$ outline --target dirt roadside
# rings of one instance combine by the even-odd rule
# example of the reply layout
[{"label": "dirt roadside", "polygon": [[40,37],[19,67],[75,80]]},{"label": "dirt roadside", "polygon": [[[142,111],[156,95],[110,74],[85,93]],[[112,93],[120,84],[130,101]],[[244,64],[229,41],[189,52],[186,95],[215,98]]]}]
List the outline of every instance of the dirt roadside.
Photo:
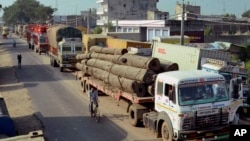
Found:
[{"label": "dirt roadside", "polygon": [[43,129],[43,127],[41,123],[35,115],[35,110],[32,108],[31,99],[26,88],[24,87],[23,83],[18,81],[16,77],[16,68],[12,63],[12,61],[10,55],[3,45],[0,45],[0,96],[2,95],[3,98],[6,104],[7,109],[10,116],[13,120],[15,125],[17,134],[20,135],[24,135],[29,133],[30,132]]}]

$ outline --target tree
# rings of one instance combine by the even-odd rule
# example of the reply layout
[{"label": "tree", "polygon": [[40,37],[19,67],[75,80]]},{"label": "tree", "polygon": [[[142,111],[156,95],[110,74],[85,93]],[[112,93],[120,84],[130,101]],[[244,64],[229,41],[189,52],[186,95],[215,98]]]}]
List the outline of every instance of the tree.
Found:
[{"label": "tree", "polygon": [[250,18],[250,10],[247,11],[242,14],[242,17],[245,17]]},{"label": "tree", "polygon": [[99,34],[102,33],[102,28],[98,26],[94,29],[93,33],[95,34]]},{"label": "tree", "polygon": [[228,13],[223,16],[223,21],[235,21],[236,17],[236,15],[234,14],[228,14]]},{"label": "tree", "polygon": [[50,7],[44,6],[44,5],[35,0],[16,0],[15,3],[8,7],[4,7],[3,10],[4,11],[3,15],[3,19],[7,25],[13,25],[21,23],[23,24],[28,23],[36,23],[40,22],[45,23],[47,17],[53,16],[52,15],[54,11],[55,10]]}]

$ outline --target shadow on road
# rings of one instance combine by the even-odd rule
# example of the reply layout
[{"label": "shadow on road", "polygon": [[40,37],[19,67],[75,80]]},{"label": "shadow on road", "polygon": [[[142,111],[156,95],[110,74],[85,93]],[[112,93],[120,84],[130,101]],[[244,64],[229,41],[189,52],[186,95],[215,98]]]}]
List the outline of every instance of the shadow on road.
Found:
[{"label": "shadow on road", "polygon": [[61,117],[45,117],[40,113],[36,113],[36,116],[40,119],[43,124],[44,129],[45,137],[48,141],[60,140],[61,141],[111,141],[129,141],[127,138],[127,132],[126,132],[111,121],[104,117],[101,117],[100,123],[97,123],[94,118],[92,118],[89,116],[83,116]]}]

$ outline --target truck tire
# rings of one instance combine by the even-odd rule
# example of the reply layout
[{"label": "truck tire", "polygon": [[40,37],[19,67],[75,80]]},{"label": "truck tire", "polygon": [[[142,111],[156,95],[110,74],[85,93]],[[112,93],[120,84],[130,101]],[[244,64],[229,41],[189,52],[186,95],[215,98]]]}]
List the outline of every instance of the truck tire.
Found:
[{"label": "truck tire", "polygon": [[168,125],[172,124],[168,122],[170,121],[164,121],[161,127],[161,131],[162,139],[164,141],[172,141],[173,139],[173,132],[171,128],[172,127]]},{"label": "truck tire", "polygon": [[60,68],[60,72],[63,72],[63,69],[65,68],[61,67]]},{"label": "truck tire", "polygon": [[85,80],[81,81],[81,83],[82,90],[85,94],[86,90],[85,86],[86,84],[86,80]]},{"label": "truck tire", "polygon": [[139,121],[137,117],[137,108],[136,110],[135,106],[131,105],[129,108],[129,121],[131,125],[136,127],[137,125],[138,127]]},{"label": "truck tire", "polygon": [[53,66],[52,58],[50,56],[50,65]]},{"label": "truck tire", "polygon": [[57,67],[56,61],[53,59],[52,60],[53,67]]},{"label": "truck tire", "polygon": [[[88,92],[90,90],[90,84],[88,84],[87,82],[84,83],[84,87],[85,87],[84,89],[85,89],[86,92]],[[85,80],[86,81],[86,80]]]}]

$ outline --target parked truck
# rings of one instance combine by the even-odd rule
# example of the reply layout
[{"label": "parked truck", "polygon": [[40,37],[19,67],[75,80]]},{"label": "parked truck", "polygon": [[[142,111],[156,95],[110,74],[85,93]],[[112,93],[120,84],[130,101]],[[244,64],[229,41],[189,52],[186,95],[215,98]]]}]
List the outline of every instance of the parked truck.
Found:
[{"label": "parked truck", "polygon": [[[129,85],[124,85],[125,81],[124,77],[130,76],[131,79],[135,75],[134,79],[138,77],[145,66],[146,65],[141,66],[141,71],[136,72],[134,67],[129,67],[126,69],[116,65],[117,62],[120,65],[129,64],[134,65],[139,62],[143,64],[151,64],[140,61],[144,59],[142,57],[136,58],[139,56],[126,54],[119,56],[111,57],[113,64],[102,62],[105,59],[110,60],[110,55],[104,56],[100,54],[90,53],[89,56],[81,56],[85,59],[83,65],[79,65],[83,72],[81,78],[83,90],[84,92],[88,92],[90,87],[95,87],[100,92],[120,100],[122,99],[128,102],[127,112],[129,113],[129,120],[132,126],[137,126],[141,121],[145,127],[149,128],[157,133],[157,137],[162,137],[163,141],[182,140],[212,140],[227,139],[229,136],[229,122],[236,120],[234,117],[236,110],[242,103],[242,99],[234,99],[232,95],[237,95],[238,93],[233,94],[234,85],[238,85],[239,81],[231,81],[232,84],[230,88],[231,93],[227,90],[225,78],[221,75],[200,70],[194,70],[180,71],[176,70],[172,71],[154,73],[152,80],[145,79],[148,83],[144,84],[153,89],[153,93],[149,94],[138,86],[138,79],[131,87],[146,94],[140,94],[140,95],[127,91]],[[121,85],[120,89],[118,83],[117,87],[113,87],[114,83],[117,78]],[[113,73],[119,73],[121,70],[125,73],[118,76],[114,76]],[[104,64],[99,66],[104,70],[93,68],[93,66],[98,66],[98,64]],[[148,57],[148,60],[157,60],[157,58]],[[152,63],[154,67],[158,66],[156,62]],[[136,61],[131,63],[131,58]],[[114,61],[116,57],[117,57],[119,61]],[[97,59],[94,56],[102,58]],[[99,80],[99,78],[103,78],[104,80]],[[145,78],[148,74],[143,77],[141,78]]]},{"label": "parked truck", "polygon": [[47,53],[49,49],[49,47],[47,35],[47,31],[48,27],[47,25],[37,24],[35,26],[34,24],[34,29],[32,33],[33,37],[32,37],[34,41],[34,49],[37,54],[38,52],[40,56],[41,53]]},{"label": "parked truck", "polygon": [[[190,139],[212,139],[212,140],[228,138],[229,130],[229,126],[228,126],[230,118],[234,117],[231,113],[235,113],[235,111],[228,111],[231,102],[230,96],[226,90],[225,81],[222,75],[210,73],[203,71],[190,71],[188,72],[178,71],[169,72],[158,74],[155,83],[155,95],[151,97],[139,97],[133,96],[133,94],[122,91],[115,93],[104,86],[95,82],[93,77],[83,77],[83,81],[85,81],[86,85],[90,85],[97,88],[101,92],[118,99],[124,99],[130,103],[128,109],[130,123],[133,125],[137,125],[142,119],[145,126],[157,132],[158,137],[162,137],[164,141],[171,141],[174,139],[186,140]],[[198,95],[204,98],[196,98],[194,93],[198,93],[202,89],[211,89],[204,94],[208,94],[210,90],[211,90],[214,95],[210,98],[206,98],[200,95]],[[220,97],[218,92],[214,89],[218,89],[222,92],[224,96]],[[240,106],[241,102],[237,100],[235,107]],[[182,95],[187,94],[187,100],[182,99]],[[173,92],[170,94],[167,93],[171,90],[167,87],[172,87]]]},{"label": "parked truck", "polygon": [[50,62],[51,66],[55,67],[59,66],[61,72],[66,68],[75,68],[76,58],[75,58],[78,53],[82,53],[83,52],[82,35],[81,31],[73,27],[68,26],[59,24],[58,25],[54,25],[49,27],[47,30],[47,34],[49,45],[49,49],[48,53],[50,57]]},{"label": "parked truck", "polygon": [[10,28],[7,26],[3,26],[2,29],[2,34],[3,38],[7,38],[8,34],[9,34]]},{"label": "parked truck", "polygon": [[239,99],[243,99],[244,100],[246,104],[248,92],[247,75],[247,70],[239,66],[234,65],[238,63],[232,62],[232,57],[230,53],[228,52],[213,50],[204,49],[200,48],[192,47],[177,45],[169,44],[165,43],[153,42],[153,51],[152,56],[160,59],[162,61],[160,62],[168,61],[172,61],[177,63],[179,67],[179,70],[205,70],[205,71],[218,73],[222,75],[226,78],[227,88],[230,84],[230,80],[236,78],[240,77],[242,80],[239,91],[240,95]]},{"label": "parked truck", "polygon": [[247,69],[242,66],[239,65],[234,63],[220,60],[208,58],[202,58],[201,63],[201,70],[204,70],[210,72],[222,74],[225,78],[227,83],[227,87],[229,87],[230,81],[232,79],[240,77],[242,81],[239,91],[239,98],[243,99],[244,105],[242,106],[246,106],[248,105],[247,102],[249,90],[248,85],[247,79],[248,77]]},{"label": "parked truck", "polygon": [[35,24],[30,24],[27,26],[26,33],[26,38],[28,46],[28,48],[34,50],[34,40],[33,35]]}]

